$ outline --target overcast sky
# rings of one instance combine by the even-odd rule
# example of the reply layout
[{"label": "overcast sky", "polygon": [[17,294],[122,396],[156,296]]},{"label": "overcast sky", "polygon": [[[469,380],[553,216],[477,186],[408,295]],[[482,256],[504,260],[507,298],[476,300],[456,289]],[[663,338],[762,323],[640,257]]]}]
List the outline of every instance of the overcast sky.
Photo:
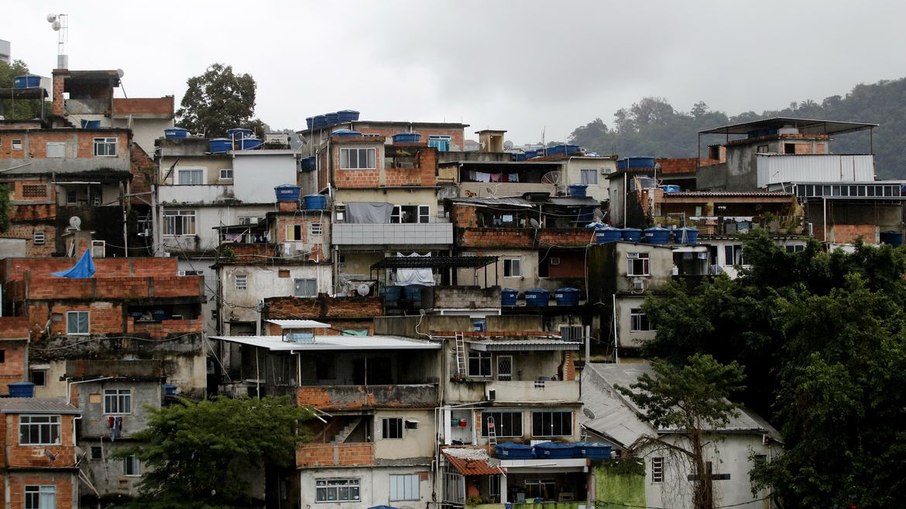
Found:
[{"label": "overcast sky", "polygon": [[[427,0],[221,1],[15,1],[0,14],[0,38],[10,42],[13,58],[25,61],[34,73],[49,76],[57,60],[57,35],[46,20],[47,13],[67,13],[69,28],[65,50],[72,70],[123,69],[125,73],[118,96],[139,97],[176,96],[177,107],[189,77],[201,74],[214,61],[232,65],[235,72],[252,74],[258,84],[256,115],[273,128],[304,129],[306,117],[343,109],[357,109],[366,120],[444,121],[469,123],[466,133],[488,128],[508,130],[507,138],[518,145],[545,140],[565,141],[571,131],[599,117],[610,127],[614,112],[647,96],[664,97],[678,110],[689,111],[698,100],[729,114],[786,107],[790,102],[848,93],[855,85],[906,76],[906,3],[901,0],[844,1],[838,0],[683,1]],[[875,119],[840,119],[871,122]]]}]

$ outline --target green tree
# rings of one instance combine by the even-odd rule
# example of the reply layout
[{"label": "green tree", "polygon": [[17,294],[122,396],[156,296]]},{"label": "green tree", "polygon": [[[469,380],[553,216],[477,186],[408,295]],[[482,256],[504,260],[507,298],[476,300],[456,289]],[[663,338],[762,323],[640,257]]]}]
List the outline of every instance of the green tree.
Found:
[{"label": "green tree", "polygon": [[[0,115],[10,120],[24,120],[39,117],[41,112],[41,100],[3,99],[0,102]],[[16,60],[11,63],[0,61],[0,88],[14,88],[15,78],[17,76],[29,74],[29,70],[26,64],[20,60]]]},{"label": "green tree", "polygon": [[204,74],[189,78],[187,82],[187,90],[181,102],[181,106],[176,113],[178,125],[194,133],[203,133],[208,137],[225,136],[227,129],[237,127],[256,128],[262,125],[260,121],[253,118],[256,100],[256,82],[250,74],[235,74],[231,66],[218,63],[209,66]]},{"label": "green tree", "polygon": [[5,183],[0,184],[0,233],[5,233],[9,228],[11,224],[9,218],[11,206],[10,204],[11,192],[9,185]]},{"label": "green tree", "polygon": [[742,388],[745,377],[741,366],[734,362],[726,365],[717,362],[711,355],[695,355],[689,356],[685,365],[677,366],[661,360],[652,361],[654,376],[644,373],[630,388],[618,387],[619,391],[637,404],[642,411],[644,419],[652,424],[655,428],[676,430],[672,437],[681,437],[682,441],[668,440],[649,436],[649,440],[676,452],[687,458],[697,474],[693,489],[693,504],[696,509],[713,509],[714,503],[712,480],[706,466],[705,455],[708,433],[727,424],[730,418],[737,414],[737,406],[727,398]]},{"label": "green tree", "polygon": [[136,455],[149,467],[141,482],[139,496],[132,506],[152,509],[227,508],[248,506],[251,502],[248,493],[248,474],[267,466],[288,467],[293,466],[294,450],[306,439],[299,431],[301,422],[311,417],[310,409],[295,406],[289,398],[235,399],[222,397],[197,403],[184,400],[179,404],[152,410],[146,428],[134,436],[142,444],[125,452]]}]

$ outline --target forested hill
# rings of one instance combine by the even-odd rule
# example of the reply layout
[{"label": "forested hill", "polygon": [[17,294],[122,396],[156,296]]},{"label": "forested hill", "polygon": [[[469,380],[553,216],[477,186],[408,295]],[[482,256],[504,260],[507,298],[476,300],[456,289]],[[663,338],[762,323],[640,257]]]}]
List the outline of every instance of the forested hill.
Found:
[{"label": "forested hill", "polygon": [[[628,108],[621,109],[614,114],[613,125],[607,125],[599,117],[587,125],[574,129],[568,141],[600,154],[639,155],[662,157],[695,157],[698,146],[698,131],[725,125],[778,116],[872,123],[879,124],[870,139],[868,132],[843,135],[835,138],[831,146],[834,153],[867,153],[874,148],[877,178],[886,179],[906,179],[906,78],[866,85],[860,84],[844,96],[837,95],[828,97],[819,103],[812,100],[806,100],[781,110],[758,113],[752,111],[731,117],[722,112],[710,111],[705,102],[699,102],[688,112],[678,111],[663,98],[645,98]],[[702,137],[702,146],[721,142],[721,137]]]}]

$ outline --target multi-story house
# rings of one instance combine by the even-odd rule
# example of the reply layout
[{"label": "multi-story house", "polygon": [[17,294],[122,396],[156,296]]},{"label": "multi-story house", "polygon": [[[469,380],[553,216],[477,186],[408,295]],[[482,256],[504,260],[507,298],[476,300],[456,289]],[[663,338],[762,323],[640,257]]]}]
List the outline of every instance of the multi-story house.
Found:
[{"label": "multi-story house", "polygon": [[817,239],[830,244],[846,244],[861,238],[868,243],[903,241],[903,216],[901,181],[876,181],[871,147],[863,154],[839,154],[831,152],[830,137],[873,129],[876,124],[778,117],[703,130],[698,135],[722,135],[726,141],[709,147],[708,164],[702,163],[697,172],[697,188],[730,191],[748,191],[763,190],[793,193],[802,205],[806,221],[813,225],[812,232]]},{"label": "multi-story house", "polygon": [[[155,222],[159,227],[147,230],[147,234],[159,248],[155,254],[178,257],[180,272],[204,276],[207,300],[204,308],[205,326],[208,334],[221,330],[218,314],[218,277],[208,267],[218,260],[218,251],[223,241],[265,244],[268,240],[263,236],[250,236],[250,232],[270,212],[277,211],[275,189],[279,186],[297,186],[298,153],[287,149],[242,150],[239,144],[234,151],[232,140],[209,139],[187,136],[170,136],[159,140]],[[281,253],[261,253],[270,258],[285,255]]]},{"label": "multi-story house", "polygon": [[431,469],[435,451],[436,408],[440,406],[438,378],[441,344],[435,341],[402,337],[394,335],[342,336],[326,333],[332,325],[308,320],[269,320],[263,336],[216,336],[211,339],[242,346],[238,349],[241,359],[231,381],[222,385],[224,393],[259,395],[292,395],[297,404],[313,408],[316,416],[307,423],[310,441],[299,448],[296,455],[296,471],[269,483],[283,483],[286,505],[336,507],[390,505],[403,508],[422,507],[433,499]]},{"label": "multi-story house", "polygon": [[[135,495],[134,488],[141,475],[141,467],[136,460],[113,459],[112,452],[129,443],[131,434],[145,427],[146,405],[159,408],[166,393],[180,393],[190,397],[204,397],[207,371],[200,316],[203,291],[201,278],[196,276],[178,276],[176,259],[170,258],[106,258],[93,261],[97,272],[90,278],[57,277],[52,273],[65,271],[73,262],[65,258],[6,258],[0,267],[4,299],[3,316],[27,320],[30,330],[25,362],[38,399],[62,398],[76,406],[85,418],[79,428],[78,443],[85,455],[79,458],[79,467],[86,480],[82,495],[91,498]],[[87,235],[77,246],[80,251],[88,247]]]}]

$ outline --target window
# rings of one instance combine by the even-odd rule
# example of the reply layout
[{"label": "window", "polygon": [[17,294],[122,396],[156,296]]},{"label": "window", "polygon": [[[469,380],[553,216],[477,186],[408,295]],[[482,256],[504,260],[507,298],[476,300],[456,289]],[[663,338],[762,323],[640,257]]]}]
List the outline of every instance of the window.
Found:
[{"label": "window", "polygon": [[296,224],[286,224],[286,241],[302,241],[302,225]]},{"label": "window", "polygon": [[114,137],[102,137],[100,138],[94,138],[94,155],[108,157],[117,155],[117,139]]},{"label": "window", "polygon": [[522,275],[521,270],[521,259],[517,258],[507,258],[503,260],[504,272],[504,277],[519,277]]},{"label": "window", "polygon": [[795,154],[796,152],[795,148],[795,144],[791,143],[784,143],[784,154]]},{"label": "window", "polygon": [[360,500],[359,487],[359,479],[324,479],[322,480],[316,480],[316,502],[348,502]]},{"label": "window", "polygon": [[127,414],[131,413],[131,389],[104,389],[104,414]]},{"label": "window", "polygon": [[468,376],[483,377],[491,377],[491,354],[487,352],[475,351],[470,351],[468,359]]},{"label": "window", "polygon": [[724,246],[725,250],[725,265],[730,266],[745,265],[743,254],[743,245],[728,245]]},{"label": "window", "polygon": [[598,169],[581,169],[581,184],[588,185],[594,185],[598,184]]},{"label": "window", "polygon": [[627,253],[628,264],[627,269],[627,276],[646,276],[650,275],[649,270],[649,253]]},{"label": "window", "polygon": [[768,153],[769,151],[769,145],[764,144],[762,145],[758,145],[756,149],[757,154],[758,153]]},{"label": "window", "polygon": [[488,436],[488,418],[494,418],[496,435],[499,437],[523,437],[522,422],[522,412],[482,412],[481,417],[481,430],[483,438]]},{"label": "window", "polygon": [[382,418],[382,437],[385,439],[399,439],[403,438],[403,418]]},{"label": "window", "polygon": [[85,335],[89,334],[89,311],[68,311],[66,315],[66,333],[70,335]]},{"label": "window", "polygon": [[321,223],[311,223],[310,226],[310,235],[315,236],[321,236],[323,233],[323,224]]},{"label": "window", "polygon": [[22,150],[22,140],[20,139],[12,139],[11,142],[11,149],[14,150]]},{"label": "window", "polygon": [[37,387],[46,386],[47,374],[47,369],[31,369],[31,382]]},{"label": "window", "polygon": [[21,415],[19,426],[19,445],[53,445],[60,444],[61,438],[61,427],[59,415]]},{"label": "window", "polygon": [[201,185],[205,183],[204,170],[203,168],[177,168],[176,173],[176,185]]},{"label": "window", "polygon": [[532,436],[539,437],[568,436],[572,435],[572,412],[532,412]]},{"label": "window", "polygon": [[47,186],[42,184],[23,184],[22,189],[22,198],[38,198],[47,197]]},{"label": "window", "polygon": [[584,327],[581,325],[562,325],[559,327],[560,331],[561,339],[565,341],[584,341]]},{"label": "window", "polygon": [[101,446],[91,446],[90,451],[90,456],[91,460],[103,460],[103,450]]},{"label": "window", "polygon": [[46,145],[46,158],[64,158],[66,145],[64,142],[48,142]]},{"label": "window", "polygon": [[303,278],[294,279],[294,296],[299,297],[316,297],[318,293],[317,288],[317,282],[315,279]]},{"label": "window", "polygon": [[136,455],[129,455],[123,459],[123,474],[127,476],[141,476],[141,462]]},{"label": "window", "polygon": [[664,481],[664,457],[651,457],[651,483],[660,483]]},{"label": "window", "polygon": [[4,363],[5,361],[5,350],[0,350],[0,363]]},{"label": "window", "polygon": [[652,329],[648,318],[641,308],[630,308],[630,332],[636,332],[651,331]]},{"label": "window", "polygon": [[241,274],[235,276],[235,290],[246,290],[248,286],[247,279],[247,275]]},{"label": "window", "polygon": [[376,148],[340,148],[340,169],[376,169]]},{"label": "window", "polygon": [[232,180],[233,178],[233,169],[220,169],[219,172],[219,179],[222,180]]},{"label": "window", "polygon": [[553,500],[557,499],[558,493],[556,487],[556,482],[552,479],[526,479],[524,483],[526,490],[526,499],[533,499],[538,498],[548,500]]},{"label": "window", "polygon": [[26,485],[24,489],[25,491],[25,500],[24,509],[56,509],[55,496],[55,486],[51,485]]},{"label": "window", "polygon": [[419,487],[419,474],[406,474],[402,475],[389,475],[390,487],[390,492],[389,501],[416,501],[420,500]]},{"label": "window", "polygon": [[430,207],[427,205],[415,205],[407,206],[395,205],[392,211],[391,218],[391,223],[428,223],[430,219]]},{"label": "window", "polygon": [[335,222],[345,222],[345,211],[346,213],[345,205],[338,205],[336,206],[335,207]]},{"label": "window", "polygon": [[194,235],[196,232],[196,215],[194,210],[164,210],[163,233],[166,235]]},{"label": "window", "polygon": [[44,245],[46,240],[44,231],[35,231],[33,234],[33,243],[36,245]]}]

